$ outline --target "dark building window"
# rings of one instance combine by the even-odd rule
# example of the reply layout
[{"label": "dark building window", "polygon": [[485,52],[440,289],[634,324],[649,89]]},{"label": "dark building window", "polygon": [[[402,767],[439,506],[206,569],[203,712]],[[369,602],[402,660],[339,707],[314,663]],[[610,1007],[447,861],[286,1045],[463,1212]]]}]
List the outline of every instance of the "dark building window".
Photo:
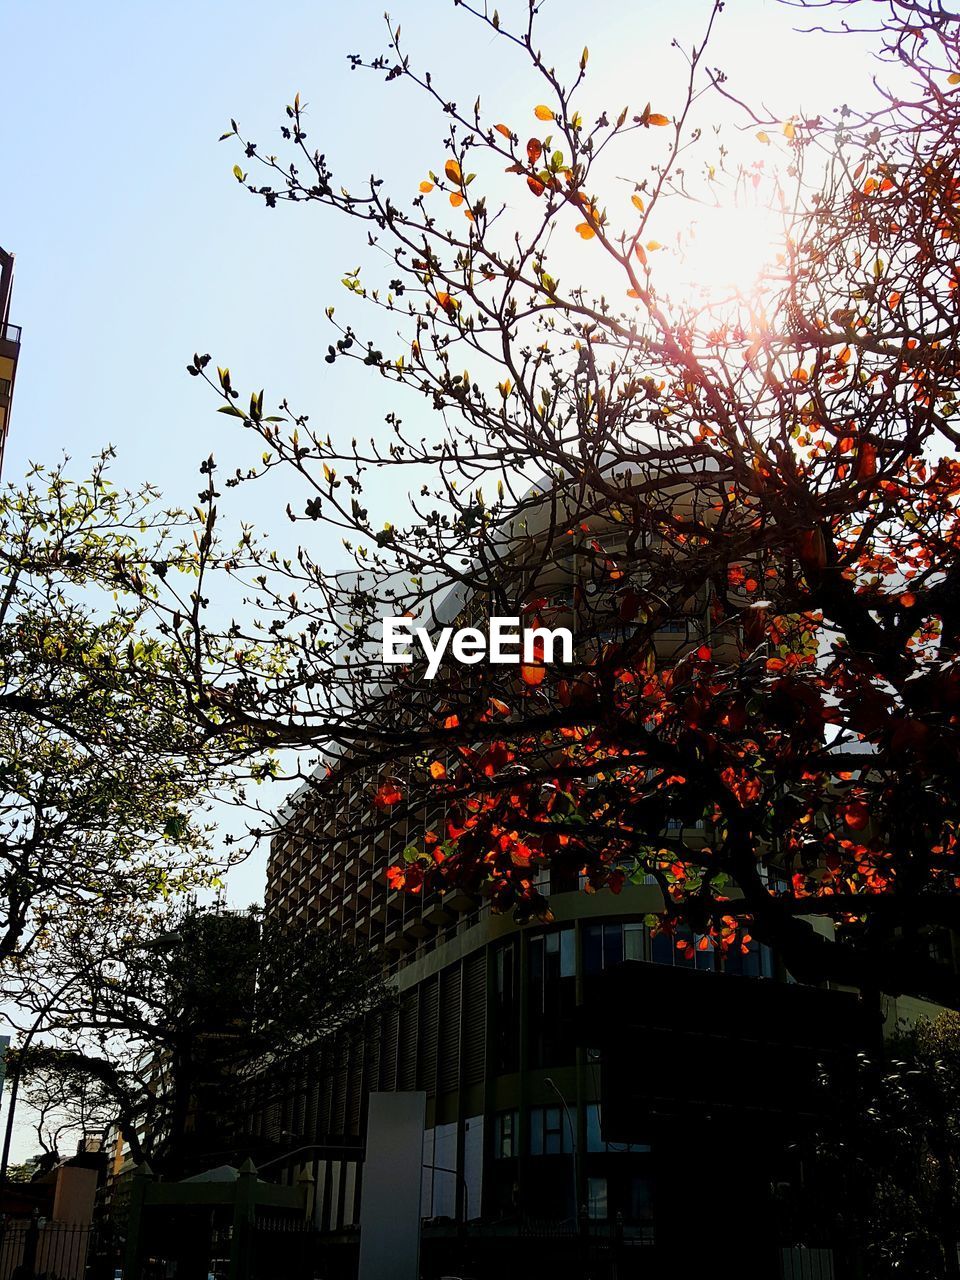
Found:
[{"label": "dark building window", "polygon": [[588,1217],[592,1220],[605,1220],[608,1216],[608,1183],[606,1177],[591,1176],[587,1180],[587,1203]]},{"label": "dark building window", "polygon": [[625,960],[645,960],[644,926],[639,923],[612,923],[587,925],[583,930],[583,971],[585,976],[593,976]]},{"label": "dark building window", "polygon": [[519,1129],[518,1112],[513,1110],[497,1113],[495,1120],[495,1140],[494,1155],[496,1159],[510,1159],[516,1157],[519,1153]]},{"label": "dark building window", "polygon": [[586,1127],[586,1150],[591,1153],[616,1153],[649,1152],[651,1147],[641,1144],[627,1144],[605,1143],[601,1136],[601,1116],[599,1103],[587,1104],[585,1109]]},{"label": "dark building window", "polygon": [[[716,970],[716,954],[712,941],[699,935],[694,936],[688,926],[680,926],[673,937],[662,932],[652,939],[651,948],[651,959],[656,963],[691,969],[710,971]],[[685,944],[681,948],[677,947],[678,942]]]},{"label": "dark building window", "polygon": [[530,1059],[533,1066],[572,1064],[575,1056],[575,1040],[572,1026],[576,1000],[575,985],[576,960],[574,928],[570,927],[531,937],[528,941],[529,984],[528,989],[528,1018]]},{"label": "dark building window", "polygon": [[723,957],[722,964],[724,972],[738,974],[751,977],[768,978],[773,977],[773,961],[771,949],[766,945],[751,939],[746,955],[738,947]]},{"label": "dark building window", "polygon": [[498,948],[495,955],[496,999],[495,1030],[495,1043],[496,1063],[498,1071],[515,1071],[519,1064],[519,979],[517,963],[517,947],[513,940]]},{"label": "dark building window", "polygon": [[564,1154],[573,1152],[573,1138],[569,1121],[562,1106],[533,1107],[530,1112],[530,1154],[534,1156]]}]

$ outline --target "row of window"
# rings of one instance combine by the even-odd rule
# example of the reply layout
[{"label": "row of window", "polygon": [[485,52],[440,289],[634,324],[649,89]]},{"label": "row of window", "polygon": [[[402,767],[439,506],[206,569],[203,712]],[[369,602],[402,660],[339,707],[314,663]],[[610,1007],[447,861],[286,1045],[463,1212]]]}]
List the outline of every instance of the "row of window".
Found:
[{"label": "row of window", "polygon": [[[675,938],[663,934],[653,937],[641,922],[583,924],[580,972],[587,980],[628,959],[686,968],[768,978],[774,973],[770,949],[753,941],[745,955],[739,950],[721,958],[711,940],[681,928]],[[527,989],[526,1044],[531,1067],[571,1063],[576,1053],[572,1026],[576,1003],[577,954],[575,929],[571,926],[527,936]],[[510,939],[495,952],[495,1066],[500,1072],[518,1069],[521,1031],[520,1004],[519,939]]]},{"label": "row of window", "polygon": [[[528,1155],[535,1156],[573,1154],[577,1148],[575,1131],[576,1111],[558,1104],[529,1108],[528,1113]],[[519,1156],[521,1149],[520,1114],[517,1108],[496,1113],[494,1130],[494,1155],[496,1159],[510,1159]],[[590,1103],[584,1107],[586,1141],[583,1150],[589,1153],[636,1153],[649,1152],[649,1145],[604,1143],[601,1134],[600,1103]]]}]

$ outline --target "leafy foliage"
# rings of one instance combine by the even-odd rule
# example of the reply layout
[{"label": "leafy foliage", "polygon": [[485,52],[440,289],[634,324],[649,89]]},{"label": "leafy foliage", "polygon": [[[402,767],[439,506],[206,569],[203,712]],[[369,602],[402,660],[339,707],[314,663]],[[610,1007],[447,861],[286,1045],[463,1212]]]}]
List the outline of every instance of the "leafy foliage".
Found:
[{"label": "leafy foliage", "polygon": [[[264,643],[281,642],[298,655],[282,696],[259,699],[251,717],[283,741],[334,751],[333,789],[352,772],[381,771],[371,795],[371,826],[412,816],[423,832],[390,879],[410,892],[468,886],[524,918],[549,914],[535,874],[550,862],[584,874],[592,891],[653,876],[664,897],[657,927],[672,933],[685,921],[722,951],[768,941],[797,977],[957,1000],[953,973],[930,959],[931,932],[958,923],[957,812],[960,714],[957,411],[958,32],[936,2],[867,6],[893,84],[860,110],[777,121],[744,104],[706,57],[721,5],[714,5],[674,101],[586,114],[587,49],[566,79],[539,52],[535,4],[517,30],[469,3],[458,7],[531,72],[530,119],[505,123],[496,112],[463,108],[411,61],[390,21],[386,53],[352,63],[424,96],[445,124],[435,166],[394,195],[379,177],[351,187],[308,139],[308,109],[297,94],[281,127],[293,158],[268,155],[231,125],[258,177],[237,167],[236,179],[267,205],[302,203],[359,224],[369,236],[372,265],[346,272],[350,321],[335,315],[327,362],[354,362],[407,394],[415,425],[390,412],[388,446],[331,439],[286,405],[264,417],[262,391],[242,410],[227,368],[212,377],[207,356],[190,364],[264,447],[260,464],[227,480],[234,486],[287,466],[311,494],[289,517],[342,537],[350,568],[326,571],[305,548],[292,561],[262,556],[251,577]],[[396,678],[375,668],[379,620],[388,613],[436,622],[502,615],[576,626],[578,650],[573,666],[454,667],[428,688],[415,663]],[[782,234],[761,277],[716,297],[689,294],[668,283],[666,244],[692,200],[727,204],[751,198],[779,215]],[[411,477],[410,519],[378,525],[364,491],[366,473],[382,467]],[[764,161],[713,148],[704,124],[734,106]]]},{"label": "leafy foliage", "polygon": [[276,1089],[283,1090],[289,1056],[365,1014],[385,998],[377,961],[343,945],[329,934],[263,919],[257,910],[227,913],[187,906],[161,912],[131,936],[108,943],[94,934],[77,933],[71,958],[75,979],[69,994],[50,1006],[44,1042],[26,1051],[27,1095],[34,1106],[56,1116],[64,1130],[75,1131],[117,1124],[137,1163],[147,1158],[156,1170],[173,1175],[209,1162],[220,1163],[242,1149],[246,1140],[236,1132],[248,1076],[260,1070]]}]

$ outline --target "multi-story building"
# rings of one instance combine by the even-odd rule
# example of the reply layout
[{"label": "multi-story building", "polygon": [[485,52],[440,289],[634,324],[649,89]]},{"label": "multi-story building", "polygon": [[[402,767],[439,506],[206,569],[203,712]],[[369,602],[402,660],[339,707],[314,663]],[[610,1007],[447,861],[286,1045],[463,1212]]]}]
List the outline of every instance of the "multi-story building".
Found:
[{"label": "multi-story building", "polygon": [[[407,894],[390,889],[384,872],[443,815],[438,810],[371,826],[372,773],[336,771],[321,791],[306,786],[289,804],[270,852],[266,911],[328,931],[383,954],[397,1000],[354,1028],[262,1073],[252,1085],[250,1143],[294,1180],[308,1171],[317,1181],[317,1225],[347,1240],[358,1222],[366,1095],[373,1090],[423,1090],[427,1096],[423,1191],[425,1275],[464,1266],[469,1250],[485,1272],[491,1251],[512,1243],[495,1265],[506,1275],[551,1270],[560,1275],[604,1274],[643,1253],[645,1269],[695,1259],[708,1238],[679,1211],[707,1175],[698,1146],[704,1121],[728,1112],[739,1132],[729,1143],[725,1124],[722,1159],[710,1181],[735,1168],[749,1200],[770,1230],[753,1229],[762,1268],[778,1249],[769,1189],[790,1176],[785,1150],[792,1125],[817,1105],[797,1081],[815,1075],[815,1060],[860,1044],[868,1033],[852,996],[797,987],[755,941],[746,953],[722,958],[708,940],[689,936],[690,948],[650,931],[643,919],[663,906],[656,884],[626,884],[620,894],[587,892],[575,871],[543,867],[539,883],[550,895],[552,923],[521,925],[492,911],[481,893]],[[679,621],[666,620],[654,640],[663,661],[703,640],[708,612],[693,602]],[[743,1072],[791,1079],[791,1094],[736,1088],[732,1075],[709,1065],[716,1054]],[[625,1117],[610,1087],[626,1098],[632,1063],[646,1099]],[[622,1019],[610,1008],[609,993],[615,988],[625,1003]],[[714,1015],[691,1025],[691,1012],[709,1007]],[[692,841],[698,837],[679,817],[672,824]],[[731,1198],[713,1197],[729,1211]]]},{"label": "multi-story building", "polygon": [[10,309],[12,293],[14,262],[14,256],[0,248],[0,471],[1,473],[20,349],[21,329],[10,322]]}]

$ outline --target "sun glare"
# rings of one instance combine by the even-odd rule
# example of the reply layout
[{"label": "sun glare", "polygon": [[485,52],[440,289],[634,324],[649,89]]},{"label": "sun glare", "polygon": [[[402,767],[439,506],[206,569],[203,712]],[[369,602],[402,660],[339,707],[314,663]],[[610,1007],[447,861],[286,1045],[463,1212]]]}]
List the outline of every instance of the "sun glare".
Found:
[{"label": "sun glare", "polygon": [[768,268],[775,267],[778,255],[783,253],[784,231],[780,211],[760,204],[699,207],[671,253],[664,253],[658,266],[659,285],[678,299],[704,305],[719,305],[738,296],[747,297],[754,292]]}]

